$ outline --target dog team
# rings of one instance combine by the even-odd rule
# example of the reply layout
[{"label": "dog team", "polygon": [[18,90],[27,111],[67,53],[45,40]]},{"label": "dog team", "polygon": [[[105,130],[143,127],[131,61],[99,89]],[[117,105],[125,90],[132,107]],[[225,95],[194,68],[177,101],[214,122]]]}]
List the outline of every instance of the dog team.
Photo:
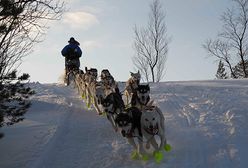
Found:
[{"label": "dog team", "polygon": [[[147,151],[151,148],[154,152],[152,154],[161,153],[167,144],[166,141],[165,132],[164,117],[159,107],[155,105],[150,99],[150,88],[148,84],[140,84],[141,75],[139,71],[136,73],[131,72],[131,76],[126,83],[124,93],[121,93],[116,82],[108,69],[102,69],[99,82],[97,79],[98,75],[97,69],[93,68],[87,69],[86,67],[84,73],[81,69],[76,75],[74,81],[79,93],[84,100],[88,108],[90,108],[92,104],[99,115],[105,114],[107,118],[110,122],[115,132],[120,132],[122,136],[126,138],[128,142],[134,149],[133,157],[145,159],[148,155]],[[123,100],[124,97],[125,103]]]}]

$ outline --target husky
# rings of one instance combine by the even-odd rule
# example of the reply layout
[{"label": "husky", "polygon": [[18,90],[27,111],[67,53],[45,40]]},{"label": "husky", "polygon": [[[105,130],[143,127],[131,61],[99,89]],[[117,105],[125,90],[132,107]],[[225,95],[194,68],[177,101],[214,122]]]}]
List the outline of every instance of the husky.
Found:
[{"label": "husky", "polygon": [[80,72],[76,74],[75,77],[75,83],[77,87],[79,95],[80,94],[81,95],[83,91],[82,89],[83,87],[83,77],[84,71],[80,69],[79,71]]},{"label": "husky", "polygon": [[151,104],[150,99],[150,89],[149,84],[139,84],[137,88],[136,89],[135,93],[133,93],[131,101],[131,105],[132,107],[136,107],[141,110],[147,106],[149,106]]},{"label": "husky", "polygon": [[114,78],[107,69],[103,69],[100,76],[101,78],[101,82],[103,83],[105,91],[106,96],[107,95],[111,93],[116,91],[117,88],[118,90],[118,86],[117,82],[114,79]]},{"label": "husky", "polygon": [[139,71],[136,73],[130,72],[131,76],[126,83],[124,94],[126,98],[126,104],[127,104],[131,103],[129,101],[131,100],[132,94],[136,92],[136,88],[137,89],[140,82],[141,76]]},{"label": "husky", "polygon": [[[156,106],[149,106],[151,107],[146,107],[146,108],[142,110],[141,121],[141,127],[143,138],[147,140],[147,141],[146,147],[149,148],[151,144],[155,150],[155,151],[159,151],[163,149],[163,148],[166,144],[165,130],[164,121],[164,117],[161,110]],[[160,145],[157,143],[155,138],[156,134],[160,139]]]},{"label": "husky", "polygon": [[85,68],[86,74],[85,72],[84,80],[86,84],[86,85],[97,80],[97,76],[98,76],[97,72],[98,72],[96,68],[90,68],[88,71],[87,67]]},{"label": "husky", "polygon": [[[133,147],[135,151],[137,151],[139,155],[142,155],[144,153],[143,144],[142,134],[141,125],[141,117],[142,113],[141,112],[138,108],[134,107],[131,107],[127,109],[126,108],[125,112],[117,114],[116,119],[115,117],[115,122],[123,137],[127,138],[128,143]],[[136,145],[136,140],[135,142],[136,137],[138,142]]]},{"label": "husky", "polygon": [[103,69],[101,72],[100,78],[102,79],[100,80],[104,80],[107,76],[111,76],[111,75],[108,69]]},{"label": "husky", "polygon": [[88,101],[92,103],[98,114],[99,115],[103,114],[102,113],[101,105],[102,103],[103,98],[105,97],[103,88],[101,83],[96,81],[92,82],[89,86],[87,90],[89,97],[90,100]]},{"label": "husky", "polygon": [[83,89],[82,97],[86,99],[86,103],[88,108],[89,108],[92,101],[92,90],[94,89],[97,78],[97,69],[93,68],[92,68],[88,70],[86,66],[85,70],[85,74],[83,74],[82,81],[83,85],[82,83],[82,91]]},{"label": "husky", "polygon": [[124,108],[125,108],[124,103],[123,101],[120,93],[112,92],[104,98],[103,97],[102,104],[101,103],[103,110],[106,114],[107,118],[110,122],[115,131],[117,131],[117,127],[115,121],[116,115],[122,112],[123,112]]},{"label": "husky", "polygon": [[95,94],[96,100],[98,105],[101,105],[103,100],[106,96],[104,89],[104,87],[102,83],[100,82],[99,81],[95,88]]}]

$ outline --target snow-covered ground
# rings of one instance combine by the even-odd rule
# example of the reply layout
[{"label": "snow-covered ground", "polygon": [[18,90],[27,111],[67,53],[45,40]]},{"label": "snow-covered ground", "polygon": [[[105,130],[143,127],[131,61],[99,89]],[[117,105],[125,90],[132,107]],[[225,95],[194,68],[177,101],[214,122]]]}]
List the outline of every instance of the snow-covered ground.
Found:
[{"label": "snow-covered ground", "polygon": [[4,133],[5,137],[0,140],[0,168],[110,168],[124,167],[131,168],[143,167],[150,168],[156,167],[167,168],[248,168],[248,97],[248,80],[214,80],[208,81],[168,82],[151,84],[151,96],[158,104],[162,110],[165,117],[166,131],[167,140],[172,147],[171,152],[164,152],[164,158],[160,164],[155,163],[154,160],[145,161],[139,160],[132,160],[130,156],[132,148],[120,134],[114,132],[110,124],[104,116],[98,116],[94,109],[88,110],[76,91],[71,88],[58,84],[49,84],[31,83],[32,88],[36,90],[36,95],[32,97],[32,106],[25,116],[27,118],[22,122],[10,127],[3,127],[0,131]]}]

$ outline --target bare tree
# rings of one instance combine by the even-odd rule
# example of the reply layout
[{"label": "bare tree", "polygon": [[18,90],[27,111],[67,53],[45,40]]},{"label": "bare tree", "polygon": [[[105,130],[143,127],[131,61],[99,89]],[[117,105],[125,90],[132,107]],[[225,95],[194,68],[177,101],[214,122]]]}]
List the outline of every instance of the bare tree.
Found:
[{"label": "bare tree", "polygon": [[133,62],[137,69],[140,70],[140,71],[142,75],[143,80],[147,81],[148,83],[150,76],[149,65],[145,57],[140,56],[142,55],[138,55],[135,57],[133,57]]},{"label": "bare tree", "polygon": [[229,70],[230,72],[232,77],[236,78],[236,76],[233,70],[233,65],[231,57],[232,56],[231,47],[229,44],[229,43],[221,41],[222,40],[218,39],[216,40],[207,40],[203,46],[209,54],[209,55],[213,56],[217,58],[217,60],[221,60],[225,67],[226,66]]},{"label": "bare tree", "polygon": [[20,62],[22,57],[30,53],[32,48],[34,44],[41,41],[41,38],[44,34],[47,27],[46,24],[47,20],[59,19],[63,10],[63,3],[58,0],[0,0],[0,63],[0,78],[5,74],[9,73],[12,69],[17,67]]},{"label": "bare tree", "polygon": [[133,58],[133,62],[137,69],[139,69],[142,75],[145,76],[146,81],[160,82],[165,73],[165,64],[167,56],[168,50],[168,44],[169,40],[167,36],[167,30],[165,22],[165,14],[162,8],[162,5],[159,0],[154,0],[150,6],[150,12],[148,24],[146,28],[140,28],[140,29],[135,26],[134,33],[135,33],[134,48],[137,54]]},{"label": "bare tree", "polygon": [[49,20],[54,20],[59,19],[64,9],[64,4],[59,0],[0,0],[0,127],[4,125],[11,125],[24,119],[22,116],[30,106],[30,102],[28,101],[28,97],[35,93],[25,84],[30,76],[27,73],[17,77],[17,69],[22,60],[22,58],[31,52],[34,44],[42,41],[42,35],[44,35],[47,28],[46,23]]},{"label": "bare tree", "polygon": [[243,78],[248,78],[248,70],[246,67],[245,63],[247,59],[248,49],[247,29],[248,23],[248,0],[232,0],[235,5],[232,9],[227,9],[227,11],[222,15],[221,20],[223,24],[222,32],[218,34],[217,40],[208,40],[203,46],[207,51],[210,55],[222,60],[229,68],[232,77],[236,78],[236,75],[233,70],[233,66],[234,68],[239,62],[242,70]]}]

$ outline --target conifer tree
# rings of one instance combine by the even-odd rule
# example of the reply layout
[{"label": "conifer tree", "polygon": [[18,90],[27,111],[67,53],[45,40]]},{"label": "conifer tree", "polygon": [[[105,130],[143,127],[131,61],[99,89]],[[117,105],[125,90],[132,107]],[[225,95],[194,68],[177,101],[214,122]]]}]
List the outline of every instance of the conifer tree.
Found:
[{"label": "conifer tree", "polygon": [[[245,77],[243,71],[243,63],[240,61],[237,65],[233,67],[233,71],[235,75],[236,78],[244,78]],[[243,61],[246,63],[244,63],[245,65],[245,69],[248,70],[248,60]]]},{"label": "conifer tree", "polygon": [[216,75],[217,80],[218,79],[227,79],[228,77],[226,72],[225,71],[224,63],[220,60],[219,63]]}]

